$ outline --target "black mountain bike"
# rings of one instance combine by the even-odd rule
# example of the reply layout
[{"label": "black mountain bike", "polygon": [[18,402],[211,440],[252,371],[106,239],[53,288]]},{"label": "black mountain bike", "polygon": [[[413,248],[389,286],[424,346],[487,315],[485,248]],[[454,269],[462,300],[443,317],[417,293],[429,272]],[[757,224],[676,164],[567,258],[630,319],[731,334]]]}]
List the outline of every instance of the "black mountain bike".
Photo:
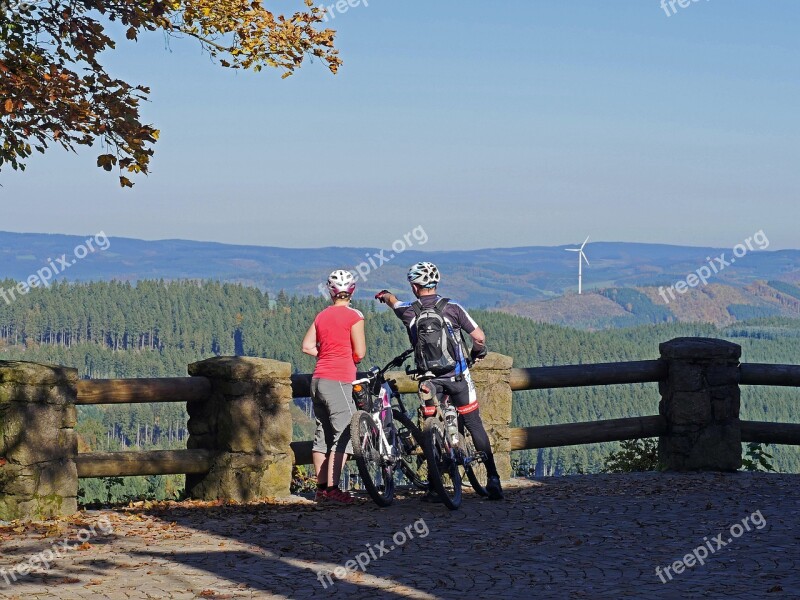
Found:
[{"label": "black mountain bike", "polygon": [[[445,394],[441,399],[437,398],[433,406],[421,405],[420,410],[420,419],[424,419],[422,427],[423,445],[428,466],[428,477],[430,488],[436,492],[447,507],[452,510],[459,509],[462,499],[462,480],[464,474],[476,493],[482,496],[488,496],[486,489],[488,477],[485,465],[485,454],[476,450],[470,433],[464,426],[463,419],[459,417],[456,408],[450,404],[449,396]],[[419,375],[407,368],[406,372],[423,382],[434,377],[427,375]]]},{"label": "black mountain bike", "polygon": [[399,393],[385,380],[385,373],[391,368],[401,366],[414,350],[408,350],[393,359],[384,368],[373,367],[364,377],[353,382],[353,397],[358,410],[352,417],[350,428],[354,456],[363,484],[370,496],[381,507],[392,505],[397,481],[404,476],[414,487],[427,490],[427,467],[423,450],[422,435],[419,429],[408,416]]}]

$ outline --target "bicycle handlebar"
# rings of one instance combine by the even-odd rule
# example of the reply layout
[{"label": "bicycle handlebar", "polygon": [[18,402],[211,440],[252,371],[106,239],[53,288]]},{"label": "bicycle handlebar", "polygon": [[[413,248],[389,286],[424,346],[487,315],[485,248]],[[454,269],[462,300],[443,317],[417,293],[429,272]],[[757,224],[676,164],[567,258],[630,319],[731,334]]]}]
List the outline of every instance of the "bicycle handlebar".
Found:
[{"label": "bicycle handlebar", "polygon": [[388,370],[393,367],[398,367],[402,365],[409,356],[413,353],[413,349],[408,349],[388,362],[383,368],[379,369],[375,367],[369,371],[369,378],[371,379],[373,375],[383,377]]},{"label": "bicycle handlebar", "polygon": [[[413,369],[407,365],[405,371],[407,375],[413,379],[417,380],[426,379],[432,379],[438,377],[438,376],[428,371],[421,372],[419,369]],[[466,359],[467,368],[473,367],[476,361],[471,358]]]}]

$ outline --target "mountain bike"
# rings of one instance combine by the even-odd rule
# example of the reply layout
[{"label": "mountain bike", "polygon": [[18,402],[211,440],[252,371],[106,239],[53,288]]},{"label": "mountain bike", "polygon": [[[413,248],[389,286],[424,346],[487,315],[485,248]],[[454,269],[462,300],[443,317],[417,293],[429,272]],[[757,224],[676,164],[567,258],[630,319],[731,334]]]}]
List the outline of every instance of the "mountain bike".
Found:
[{"label": "mountain bike", "polygon": [[391,367],[400,367],[414,350],[408,350],[393,359],[383,368],[374,367],[367,372],[366,376],[353,382],[353,398],[358,409],[351,419],[350,432],[353,448],[353,453],[363,484],[371,498],[382,508],[391,505],[394,499],[397,480],[402,474],[414,487],[427,490],[427,464],[424,456],[422,435],[419,429],[408,416],[400,395],[385,379],[385,374]]},{"label": "mountain bike", "polygon": [[[463,419],[459,417],[455,406],[450,403],[449,396],[445,394],[441,399],[435,397],[432,405],[421,404],[419,418],[424,419],[422,427],[423,445],[428,466],[428,480],[430,489],[434,490],[449,509],[455,510],[460,507],[462,499],[462,482],[464,474],[476,493],[482,496],[488,496],[486,488],[488,477],[485,465],[485,454],[476,450],[470,433],[464,426]],[[429,374],[421,374],[407,368],[406,372],[421,383],[434,377]]]}]

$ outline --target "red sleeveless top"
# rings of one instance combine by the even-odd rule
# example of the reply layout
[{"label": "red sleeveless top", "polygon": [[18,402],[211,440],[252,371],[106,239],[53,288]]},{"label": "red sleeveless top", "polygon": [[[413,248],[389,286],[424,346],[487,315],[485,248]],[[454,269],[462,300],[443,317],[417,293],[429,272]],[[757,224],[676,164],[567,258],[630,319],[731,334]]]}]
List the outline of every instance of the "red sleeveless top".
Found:
[{"label": "red sleeveless top", "polygon": [[329,306],[319,313],[314,322],[318,347],[317,361],[313,377],[350,383],[355,379],[357,370],[353,358],[353,350],[351,340],[351,327],[364,318],[361,312],[348,306]]}]

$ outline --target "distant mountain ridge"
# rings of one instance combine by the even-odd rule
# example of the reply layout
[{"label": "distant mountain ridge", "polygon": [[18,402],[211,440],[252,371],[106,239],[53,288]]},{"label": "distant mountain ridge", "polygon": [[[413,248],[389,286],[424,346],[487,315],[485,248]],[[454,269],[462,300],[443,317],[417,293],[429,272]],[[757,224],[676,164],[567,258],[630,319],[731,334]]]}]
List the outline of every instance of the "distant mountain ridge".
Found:
[{"label": "distant mountain ridge", "polygon": [[[405,274],[409,265],[422,259],[436,262],[445,276],[442,291],[472,307],[489,307],[556,298],[577,288],[577,272],[573,253],[563,252],[569,246],[501,248],[452,251],[426,251],[424,245],[412,244],[401,254],[385,250],[380,260],[378,247],[297,249],[181,240],[148,241],[110,236],[110,247],[77,260],[58,277],[71,281],[165,279],[211,279],[252,285],[276,294],[281,289],[296,295],[317,294],[319,285],[334,267],[361,271],[367,278],[359,284],[362,295],[385,288],[406,293]],[[586,248],[592,266],[584,267],[584,289],[669,287],[721,255],[732,256],[731,249],[634,243],[590,241]],[[73,249],[93,236],[0,232],[0,276],[22,282],[61,254],[72,256]],[[710,283],[744,288],[760,281],[800,282],[800,250],[753,250],[711,277]]]}]

